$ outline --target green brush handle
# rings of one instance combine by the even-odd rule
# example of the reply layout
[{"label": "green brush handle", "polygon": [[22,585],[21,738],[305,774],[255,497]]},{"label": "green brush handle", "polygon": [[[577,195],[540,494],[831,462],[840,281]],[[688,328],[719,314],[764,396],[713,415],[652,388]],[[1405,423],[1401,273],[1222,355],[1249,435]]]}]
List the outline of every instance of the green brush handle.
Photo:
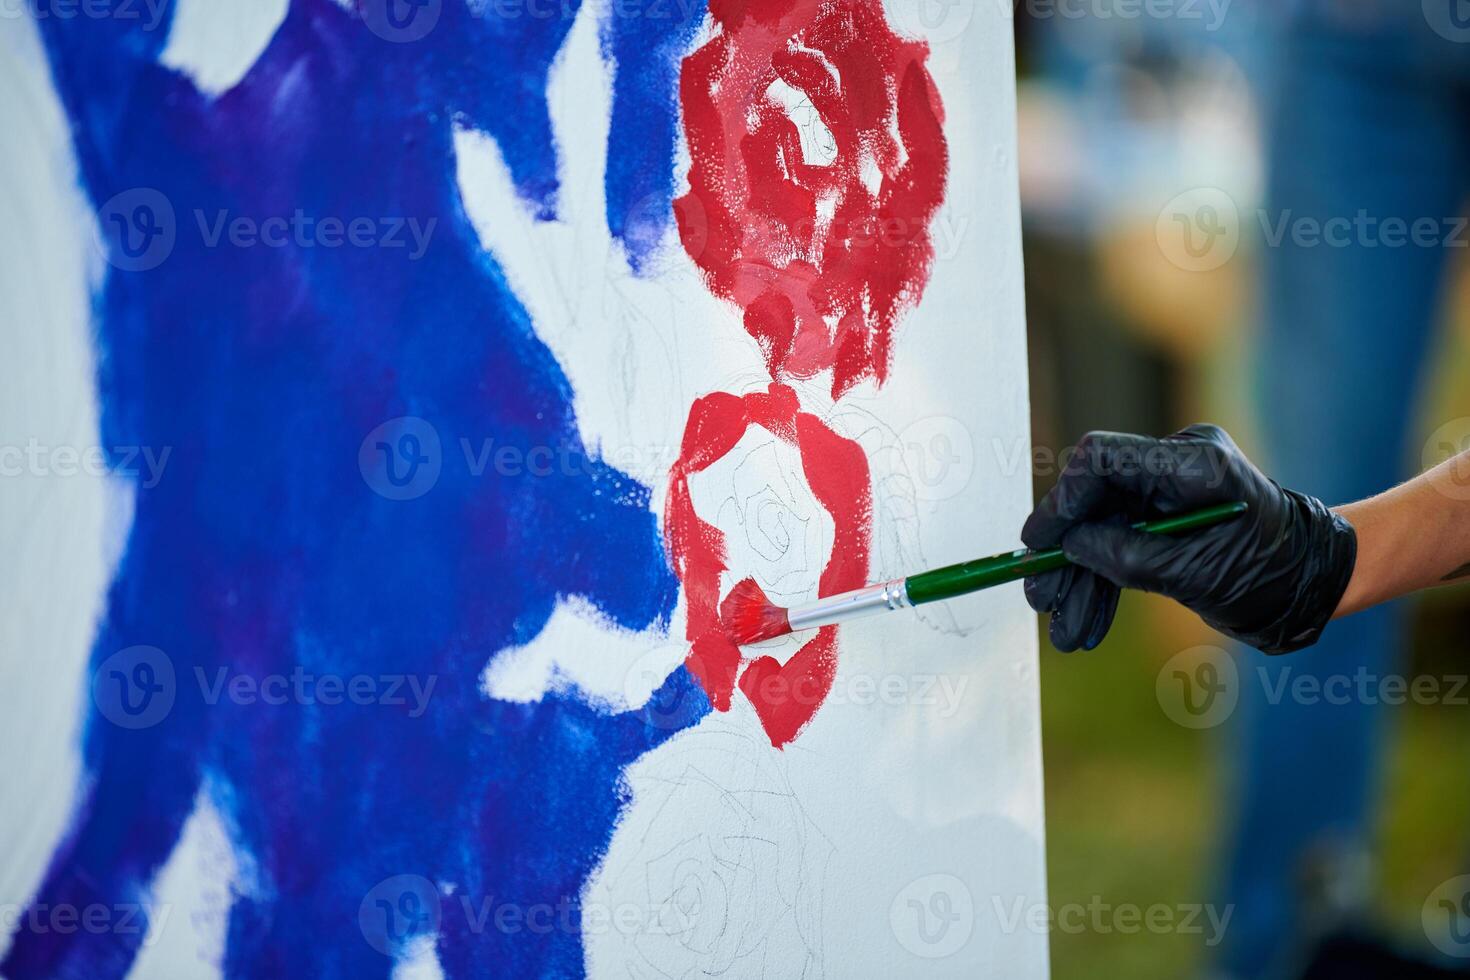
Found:
[{"label": "green brush handle", "polygon": [[[910,576],[905,580],[909,601],[915,605],[954,597],[1064,567],[1070,563],[1060,548],[1044,550],[1021,550],[953,565]],[[1133,529],[1156,534],[1175,534],[1216,525],[1244,513],[1249,508],[1245,502],[1235,502],[1210,507],[1185,514],[1133,524]]]}]

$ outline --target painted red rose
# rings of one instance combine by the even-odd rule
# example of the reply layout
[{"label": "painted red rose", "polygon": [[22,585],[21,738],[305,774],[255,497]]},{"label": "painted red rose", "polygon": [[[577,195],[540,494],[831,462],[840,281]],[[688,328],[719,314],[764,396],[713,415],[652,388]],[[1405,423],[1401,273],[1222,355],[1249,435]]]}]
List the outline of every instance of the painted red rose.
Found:
[{"label": "painted red rose", "polygon": [[750,699],[773,745],[779,747],[794,739],[824,701],[835,678],[837,626],[821,629],[783,664],[766,655],[747,662],[740,648],[730,639],[720,617],[721,576],[727,569],[724,533],[696,513],[688,479],[730,453],[752,426],[759,426],[799,451],[802,471],[815,499],[832,517],[835,530],[832,553],[819,578],[818,594],[829,595],[865,585],[868,568],[872,492],[866,457],[858,444],[832,431],[820,418],[800,410],[795,392],[783,384],[772,384],[767,391],[738,396],[718,391],[698,399],[691,408],[678,458],[671,473],[665,517],[665,531],[674,567],[684,586],[687,610],[686,636],[692,645],[685,664],[703,686],[716,710],[729,710],[736,686]]},{"label": "painted red rose", "polygon": [[[917,301],[927,281],[934,253],[928,226],[944,195],[947,167],[940,98],[924,63],[927,45],[898,37],[888,26],[879,0],[713,0],[709,6],[718,33],[682,63],[681,97],[690,156],[689,192],[674,203],[683,246],[701,268],[712,291],[743,308],[745,329],[760,343],[771,377],[810,377],[831,367],[835,398],[869,375],[882,384],[889,364],[894,326],[903,310]],[[794,98],[805,120],[805,135],[789,111]],[[803,151],[803,135],[815,151]]]}]

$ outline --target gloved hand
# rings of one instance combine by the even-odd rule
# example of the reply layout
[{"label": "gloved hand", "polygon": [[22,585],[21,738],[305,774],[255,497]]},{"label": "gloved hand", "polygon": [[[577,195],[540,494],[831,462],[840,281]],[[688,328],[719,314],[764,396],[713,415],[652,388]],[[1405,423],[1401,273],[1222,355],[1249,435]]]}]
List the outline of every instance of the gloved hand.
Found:
[{"label": "gloved hand", "polygon": [[[1058,650],[1091,649],[1102,641],[1115,615],[1120,586],[1168,595],[1193,610],[1217,630],[1268,653],[1286,653],[1314,643],[1333,614],[1350,580],[1356,556],[1356,536],[1350,524],[1316,499],[1283,488],[1261,474],[1221,428],[1197,424],[1164,439],[1105,432],[1089,433],[1079,444],[1059,479],[1026,521],[1021,538],[1029,548],[1061,547],[1074,566],[1025,579],[1026,598],[1035,611],[1052,613],[1049,635]],[[1130,523],[1233,501],[1246,501],[1249,511],[1221,524],[1171,537],[1132,530]]]}]

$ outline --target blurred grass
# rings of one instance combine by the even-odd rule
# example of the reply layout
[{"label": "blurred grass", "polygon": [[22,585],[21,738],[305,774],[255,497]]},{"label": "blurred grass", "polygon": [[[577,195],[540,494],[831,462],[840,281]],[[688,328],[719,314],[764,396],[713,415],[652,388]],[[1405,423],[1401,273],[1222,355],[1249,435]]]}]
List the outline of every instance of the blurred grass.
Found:
[{"label": "blurred grass", "polygon": [[[1229,748],[1226,728],[1193,732],[1170,723],[1155,699],[1155,676],[1168,655],[1205,637],[1180,643],[1173,611],[1155,597],[1127,595],[1113,632],[1098,651],[1060,655],[1042,635],[1041,674],[1051,908],[1100,902],[1111,907],[1210,902],[1223,819],[1223,753]],[[1386,709],[1388,747],[1377,835],[1376,919],[1409,946],[1424,946],[1419,920],[1421,903],[1438,883],[1462,871],[1470,836],[1470,713],[1463,706],[1393,707]],[[1201,975],[1209,958],[1204,935],[1177,933],[1052,931],[1053,976],[1060,980],[1100,977],[1173,980]],[[1463,620],[1451,631],[1417,630],[1418,638],[1447,646],[1460,674],[1470,669],[1463,658]]]},{"label": "blurred grass", "polygon": [[[1447,682],[1440,688],[1456,702],[1428,707],[1410,706],[1390,710],[1391,757],[1382,787],[1383,811],[1376,830],[1381,856],[1378,914],[1383,922],[1406,942],[1422,943],[1421,906],[1431,891],[1444,880],[1470,870],[1470,737],[1470,682],[1457,689]],[[1442,677],[1470,674],[1464,639],[1470,627],[1466,598],[1470,590],[1462,586],[1434,594],[1419,603],[1412,642],[1417,670]]]},{"label": "blurred grass", "polygon": [[[1042,634],[1041,686],[1045,764],[1050,905],[1055,909],[1096,900],[1111,906],[1198,903],[1208,887],[1211,842],[1216,839],[1220,792],[1217,761],[1210,733],[1183,730],[1164,715],[1155,698],[1155,676],[1166,655],[1150,630],[1152,597],[1129,595],[1123,601],[1113,631],[1099,650],[1060,655]],[[1053,976],[1060,980],[1085,977],[1178,978],[1187,976],[1204,952],[1203,936],[1101,933],[1090,929],[1076,933],[1052,930]]]}]

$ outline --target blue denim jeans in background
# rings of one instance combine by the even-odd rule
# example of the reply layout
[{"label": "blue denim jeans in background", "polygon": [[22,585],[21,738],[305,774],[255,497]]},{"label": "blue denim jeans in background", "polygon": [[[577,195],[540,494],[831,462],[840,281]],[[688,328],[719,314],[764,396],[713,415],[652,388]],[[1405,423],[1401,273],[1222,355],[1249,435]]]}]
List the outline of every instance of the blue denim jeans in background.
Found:
[{"label": "blue denim jeans in background", "polygon": [[[1458,223],[1470,184],[1470,0],[1382,0],[1378,4],[1307,1],[1275,40],[1266,105],[1267,185],[1263,212],[1242,218],[1258,245],[1264,279],[1258,378],[1261,430],[1267,444],[1263,468],[1280,482],[1336,504],[1378,493],[1413,472],[1422,454],[1409,437],[1428,375],[1427,353],[1442,294],[1447,258],[1463,253],[1470,236]],[[1225,882],[1219,901],[1235,906],[1217,964],[1234,977],[1290,976],[1306,926],[1300,883],[1316,857],[1361,853],[1373,824],[1383,706],[1349,697],[1346,703],[1301,703],[1281,694],[1283,679],[1400,671],[1401,616],[1389,605],[1332,625],[1316,647],[1281,659],[1240,651],[1241,683],[1233,809],[1227,820]],[[1403,241],[1397,227],[1421,219],[1419,241]]]}]

